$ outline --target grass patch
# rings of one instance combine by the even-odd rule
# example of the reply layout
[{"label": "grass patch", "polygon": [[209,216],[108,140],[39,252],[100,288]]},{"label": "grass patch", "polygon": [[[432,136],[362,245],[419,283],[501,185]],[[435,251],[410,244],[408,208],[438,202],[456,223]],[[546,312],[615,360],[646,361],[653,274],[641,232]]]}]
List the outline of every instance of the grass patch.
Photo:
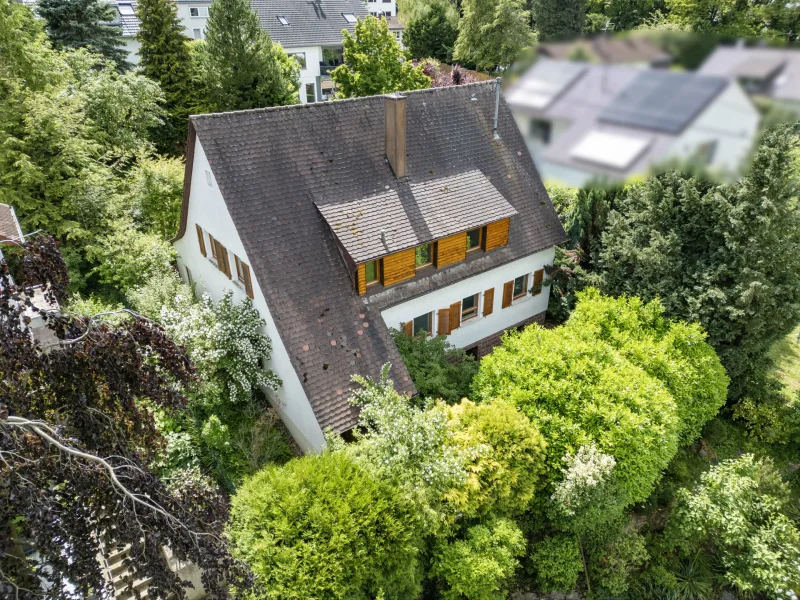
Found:
[{"label": "grass patch", "polygon": [[785,384],[789,395],[792,396],[800,389],[800,325],[797,328],[785,337],[774,344],[770,351],[770,357],[774,362],[776,367],[775,374],[781,382]]}]

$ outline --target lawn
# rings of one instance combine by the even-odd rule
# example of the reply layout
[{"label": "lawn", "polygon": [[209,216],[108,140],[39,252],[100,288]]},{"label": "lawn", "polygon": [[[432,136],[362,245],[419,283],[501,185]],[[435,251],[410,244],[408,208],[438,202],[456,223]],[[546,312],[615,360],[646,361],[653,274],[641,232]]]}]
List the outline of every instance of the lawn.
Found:
[{"label": "lawn", "polygon": [[774,345],[770,351],[770,355],[774,361],[776,366],[776,374],[781,381],[786,385],[791,394],[800,389],[800,325],[795,330]]}]

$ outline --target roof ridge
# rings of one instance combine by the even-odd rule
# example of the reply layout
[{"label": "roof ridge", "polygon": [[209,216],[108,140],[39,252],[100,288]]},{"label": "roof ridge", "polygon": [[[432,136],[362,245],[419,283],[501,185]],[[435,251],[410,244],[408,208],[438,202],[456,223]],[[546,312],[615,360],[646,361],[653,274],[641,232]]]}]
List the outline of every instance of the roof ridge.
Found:
[{"label": "roof ridge", "polygon": [[[288,110],[297,110],[317,106],[335,106],[341,103],[347,103],[364,101],[387,96],[388,93],[357,97],[309,103],[299,103],[287,105],[238,110],[234,111],[206,113],[188,116],[190,119],[195,120],[234,115],[266,113]],[[444,92],[451,90],[496,84],[498,78],[485,81],[481,81],[463,84],[455,86],[445,86],[433,87],[417,90],[393,92],[405,95],[429,93]]]}]

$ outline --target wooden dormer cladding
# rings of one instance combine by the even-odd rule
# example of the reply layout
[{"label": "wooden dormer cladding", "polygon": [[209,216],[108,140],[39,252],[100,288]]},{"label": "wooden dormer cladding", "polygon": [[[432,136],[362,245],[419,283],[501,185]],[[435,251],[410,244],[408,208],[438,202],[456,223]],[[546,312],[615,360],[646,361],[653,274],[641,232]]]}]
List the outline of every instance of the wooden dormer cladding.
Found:
[{"label": "wooden dormer cladding", "polygon": [[403,251],[391,254],[383,258],[383,285],[388,286],[414,277],[416,273],[415,264],[415,249],[411,248]]},{"label": "wooden dormer cladding", "polygon": [[462,232],[439,240],[437,244],[438,248],[437,250],[436,267],[440,268],[466,259],[466,232]]},{"label": "wooden dormer cladding", "polygon": [[485,251],[490,251],[508,244],[510,219],[507,218],[490,224],[486,226],[486,231],[484,237]]},{"label": "wooden dormer cladding", "polygon": [[358,294],[362,295],[366,294],[367,289],[366,280],[366,265],[363,263],[358,265],[357,270],[357,286]]}]

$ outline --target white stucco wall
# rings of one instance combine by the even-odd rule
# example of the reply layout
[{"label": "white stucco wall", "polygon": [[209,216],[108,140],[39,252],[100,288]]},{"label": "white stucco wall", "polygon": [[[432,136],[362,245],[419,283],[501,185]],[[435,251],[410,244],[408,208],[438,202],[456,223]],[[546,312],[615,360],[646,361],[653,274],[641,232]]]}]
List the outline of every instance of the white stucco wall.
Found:
[{"label": "white stucco wall", "polygon": [[[198,138],[195,149],[186,231],[183,237],[175,243],[181,276],[186,280],[188,267],[199,294],[206,290],[215,301],[219,300],[226,290],[233,290],[235,301],[243,301],[246,297],[244,288],[235,281],[236,275],[233,253],[250,266],[253,262],[248,258],[212,173],[212,188],[208,185],[206,172],[212,172]],[[264,391],[299,445],[306,451],[319,450],[325,446],[324,437],[284,345],[279,336],[273,319],[259,286],[255,271],[251,268],[254,295],[253,304],[267,324],[262,331],[272,340],[273,351],[271,361],[267,366],[283,380],[283,386],[276,392]],[[202,256],[196,232],[196,223],[227,248],[234,280],[228,279],[210,259],[211,254],[206,237],[207,258]]]},{"label": "white stucco wall", "polygon": [[396,0],[391,0],[387,2],[383,0],[367,0],[367,10],[371,13],[386,13],[393,16],[397,15]]},{"label": "white stucco wall", "polygon": [[128,53],[127,60],[132,66],[138,66],[140,61],[139,50],[142,44],[137,39],[130,37],[125,37],[123,40],[126,52]]},{"label": "white stucco wall", "polygon": [[322,47],[318,46],[311,47],[300,47],[284,48],[287,54],[304,53],[306,60],[306,68],[300,70],[300,87],[299,94],[301,103],[307,103],[305,88],[306,84],[314,84],[316,92],[318,98],[320,92],[316,88],[317,77],[320,75],[320,63],[322,60]]},{"label": "white stucco wall", "polygon": [[194,33],[194,29],[201,29],[201,39],[205,39],[205,29],[209,18],[201,16],[192,17],[190,13],[190,8],[205,8],[207,11],[211,4],[209,0],[200,0],[196,2],[177,2],[177,15],[181,22],[184,28],[184,34],[191,39],[196,39]]},{"label": "white stucco wall", "polygon": [[760,114],[737,82],[731,82],[727,87],[679,136],[667,152],[668,157],[690,158],[702,145],[714,140],[717,141],[711,162],[708,166],[715,169],[738,170],[750,152],[759,126]]},{"label": "white stucco wall", "polygon": [[[473,294],[479,293],[480,297],[477,317],[464,322],[447,337],[448,341],[458,347],[465,348],[484,338],[510,327],[547,309],[550,287],[544,286],[541,293],[535,296],[527,293],[525,297],[514,301],[510,307],[502,308],[503,284],[525,274],[529,274],[528,291],[533,286],[533,272],[553,263],[555,248],[549,248],[539,252],[443,288],[389,308],[381,313],[388,327],[398,328],[404,323],[429,312],[434,311],[434,329],[438,323],[438,311]],[[483,292],[494,287],[493,313],[483,317]]]}]

